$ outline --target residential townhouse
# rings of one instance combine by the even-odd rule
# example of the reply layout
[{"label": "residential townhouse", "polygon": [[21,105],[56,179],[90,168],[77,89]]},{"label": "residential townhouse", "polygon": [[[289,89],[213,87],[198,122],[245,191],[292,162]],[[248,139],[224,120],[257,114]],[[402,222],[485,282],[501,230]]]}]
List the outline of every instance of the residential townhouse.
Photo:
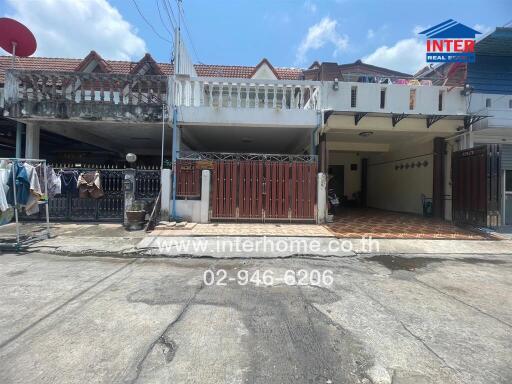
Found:
[{"label": "residential townhouse", "polygon": [[[179,211],[208,220],[304,220],[325,221],[325,192],[328,173],[332,179],[330,183],[349,205],[420,214],[431,213],[451,220],[452,152],[492,141],[502,145],[508,140],[507,122],[510,112],[506,103],[510,88],[504,87],[484,112],[480,105],[488,88],[467,88],[479,70],[480,59],[463,70],[449,66],[423,71],[415,76],[357,62],[351,64],[315,63],[308,69],[276,68],[265,58],[256,67],[192,64],[182,47],[182,61],[176,66],[156,63],[149,54],[136,63],[105,60],[93,51],[83,60],[39,58],[19,58],[17,68],[9,70],[10,58],[0,58],[0,71],[5,74],[2,126],[10,133],[0,139],[7,150],[14,151],[17,121],[25,126],[25,156],[45,157],[56,163],[99,163],[124,167],[123,156],[129,152],[138,154],[140,165],[159,166],[162,147],[162,124],[164,128],[164,154],[168,159],[177,150],[175,192]],[[504,69],[490,70],[482,58],[482,68],[496,76],[509,76],[509,48],[504,47],[500,57],[493,60]],[[487,39],[503,35],[504,44],[511,44],[509,29],[499,29]],[[506,217],[508,190],[503,179],[502,217]],[[202,170],[209,172],[207,192],[201,189]],[[200,214],[200,200],[207,200],[207,212]],[[505,102],[498,115],[487,110],[499,106],[500,101]],[[161,205],[170,205],[168,187]],[[496,52],[497,45],[492,43],[483,52]],[[477,46],[486,47],[485,39]],[[484,76],[484,85],[491,80]],[[509,174],[502,168],[504,178]]]}]

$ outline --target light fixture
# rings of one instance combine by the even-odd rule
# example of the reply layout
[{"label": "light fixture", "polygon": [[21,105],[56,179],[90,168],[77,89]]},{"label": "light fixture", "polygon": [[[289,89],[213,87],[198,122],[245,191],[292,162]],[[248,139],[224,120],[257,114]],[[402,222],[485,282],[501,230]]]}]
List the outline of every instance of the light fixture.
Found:
[{"label": "light fixture", "polygon": [[367,137],[372,135],[375,132],[369,131],[362,131],[364,132],[360,132],[359,135],[359,136],[363,137]]},{"label": "light fixture", "polygon": [[473,89],[473,87],[466,83],[460,93],[463,96],[468,96],[472,93]]},{"label": "light fixture", "polygon": [[137,156],[133,153],[128,153],[126,156],[126,161],[130,163],[133,163],[137,160]]},{"label": "light fixture", "polygon": [[334,91],[337,91],[339,88],[339,82],[338,78],[335,78],[333,84],[332,88],[333,88]]}]

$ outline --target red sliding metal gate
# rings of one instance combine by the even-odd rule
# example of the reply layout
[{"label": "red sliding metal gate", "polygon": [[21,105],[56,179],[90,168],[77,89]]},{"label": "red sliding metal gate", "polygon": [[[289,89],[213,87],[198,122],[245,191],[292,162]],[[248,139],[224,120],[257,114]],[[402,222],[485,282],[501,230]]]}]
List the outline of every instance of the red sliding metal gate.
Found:
[{"label": "red sliding metal gate", "polygon": [[214,159],[211,180],[211,220],[223,220],[292,221],[312,221],[316,219],[317,173],[317,163],[315,157],[301,156],[299,160],[306,159],[306,161],[298,161],[295,156],[282,155],[284,160],[272,154],[269,159]]}]

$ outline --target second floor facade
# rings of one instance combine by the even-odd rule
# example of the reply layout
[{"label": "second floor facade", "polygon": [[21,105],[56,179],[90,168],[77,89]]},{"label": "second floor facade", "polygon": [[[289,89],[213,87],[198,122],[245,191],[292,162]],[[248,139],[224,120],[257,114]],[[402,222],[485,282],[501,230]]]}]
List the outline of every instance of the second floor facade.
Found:
[{"label": "second floor facade", "polygon": [[74,121],[153,122],[162,121],[164,109],[170,110],[176,105],[179,109],[178,120],[183,125],[266,126],[317,127],[319,123],[319,114],[323,111],[345,112],[354,114],[403,115],[428,118],[463,117],[468,113],[463,87],[451,85],[437,85],[431,80],[357,62],[341,65],[330,63],[314,63],[309,69],[277,68],[264,58],[256,67],[244,66],[194,65],[193,74],[175,74],[173,64],[156,63],[149,54],[137,62],[108,61],[93,51],[83,60],[65,59],[21,58],[14,69],[10,67],[10,57],[0,57],[0,106],[4,117],[21,120],[54,119]]}]

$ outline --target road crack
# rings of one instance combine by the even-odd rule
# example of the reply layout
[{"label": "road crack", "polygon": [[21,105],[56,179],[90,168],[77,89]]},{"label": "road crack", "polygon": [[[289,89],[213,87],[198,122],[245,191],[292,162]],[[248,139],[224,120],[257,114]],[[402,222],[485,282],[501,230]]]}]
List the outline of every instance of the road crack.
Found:
[{"label": "road crack", "polygon": [[165,352],[166,361],[170,363],[174,357],[177,347],[173,341],[168,339],[166,335],[175,325],[181,321],[193,302],[194,302],[196,297],[205,286],[202,280],[201,283],[195,291],[193,295],[191,295],[175,319],[167,325],[163,332],[151,343],[137,364],[136,368],[135,377],[128,382],[132,384],[138,381],[144,365],[149,355],[157,344],[162,344],[167,349]]}]

